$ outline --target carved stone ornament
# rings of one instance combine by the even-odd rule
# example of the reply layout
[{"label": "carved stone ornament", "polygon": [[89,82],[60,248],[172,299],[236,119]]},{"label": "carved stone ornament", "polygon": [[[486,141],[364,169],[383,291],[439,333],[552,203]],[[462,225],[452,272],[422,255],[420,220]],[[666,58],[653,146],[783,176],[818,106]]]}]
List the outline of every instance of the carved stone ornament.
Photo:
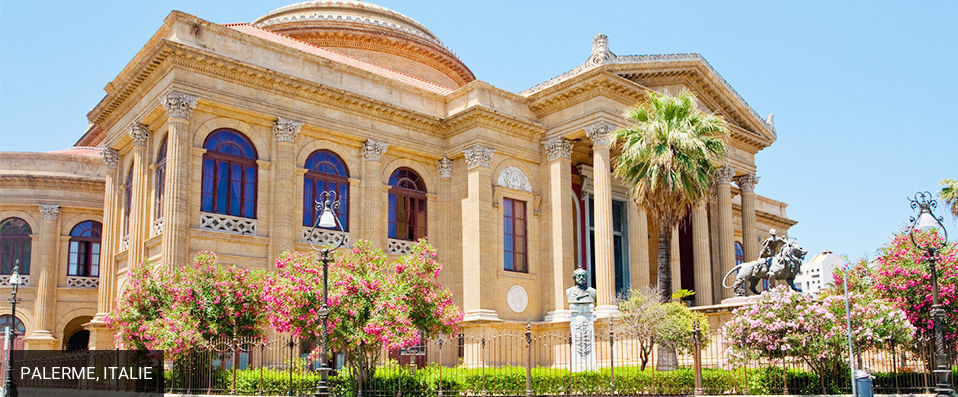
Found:
[{"label": "carved stone ornament", "polygon": [[117,151],[113,149],[108,148],[104,148],[101,152],[101,157],[105,164],[107,168],[111,170],[115,170],[118,166],[119,158]]},{"label": "carved stone ornament", "polygon": [[594,37],[593,41],[592,52],[588,61],[586,62],[590,65],[602,65],[612,63],[616,56],[609,50],[608,37],[604,34],[599,34]]},{"label": "carved stone ornament", "polygon": [[379,161],[383,155],[386,151],[389,145],[386,143],[369,139],[367,139],[363,146],[363,155],[366,160],[375,161]]},{"label": "carved stone ornament", "polygon": [[190,119],[193,110],[196,106],[198,98],[195,96],[175,91],[171,91],[161,100],[161,104],[168,113],[170,118],[174,118],[186,120]]},{"label": "carved stone ornament", "polygon": [[570,159],[573,146],[569,140],[559,137],[543,142],[546,151],[548,160],[563,159]]},{"label": "carved stone ornament", "polygon": [[134,142],[135,146],[145,146],[148,140],[150,131],[146,125],[139,123],[134,123],[130,126],[128,134]]},{"label": "carved stone ornament", "polygon": [[501,172],[497,181],[497,185],[503,187],[516,190],[528,192],[532,192],[531,183],[523,171],[514,166],[509,166]]},{"label": "carved stone ornament", "polygon": [[300,131],[302,126],[305,123],[281,117],[278,118],[273,125],[273,131],[278,142],[285,142],[292,143]]},{"label": "carved stone ornament", "polygon": [[608,147],[611,143],[615,129],[616,128],[613,124],[603,121],[590,125],[585,129],[587,137],[590,138],[594,147]]},{"label": "carved stone ornament", "polygon": [[489,169],[494,151],[492,148],[480,145],[474,145],[464,151],[466,161],[468,170],[476,167],[485,167]]},{"label": "carved stone ornament", "polygon": [[440,176],[442,178],[452,178],[453,161],[447,158],[448,157],[444,157],[439,160],[439,166],[438,164]]},{"label": "carved stone ornament", "polygon": [[508,305],[513,312],[517,313],[521,313],[528,307],[528,296],[524,288],[518,285],[512,285],[507,292],[506,298]]},{"label": "carved stone ornament", "polygon": [[746,174],[735,178],[737,184],[742,192],[754,192],[754,186],[758,183],[760,178],[753,174]]},{"label": "carved stone ornament", "polygon": [[718,185],[726,184],[730,184],[732,179],[734,175],[734,169],[728,166],[724,166],[717,169],[715,173],[715,183]]},{"label": "carved stone ornament", "polygon": [[60,205],[56,204],[39,204],[38,207],[42,217],[45,220],[56,220],[60,213]]}]

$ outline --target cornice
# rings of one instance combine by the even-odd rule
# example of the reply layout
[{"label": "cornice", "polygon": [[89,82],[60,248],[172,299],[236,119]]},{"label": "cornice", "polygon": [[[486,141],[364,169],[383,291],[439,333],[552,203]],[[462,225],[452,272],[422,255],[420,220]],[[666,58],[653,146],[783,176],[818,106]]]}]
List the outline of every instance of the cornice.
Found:
[{"label": "cornice", "polygon": [[77,190],[77,188],[92,188],[102,190],[105,185],[105,178],[82,177],[69,175],[48,175],[26,174],[0,174],[0,181],[5,188],[13,187],[17,185],[25,185],[31,187],[35,187],[39,185],[48,187],[52,190]]},{"label": "cornice", "polygon": [[538,117],[542,117],[597,97],[607,97],[628,105],[634,104],[643,98],[646,91],[643,87],[631,81],[599,69],[595,69],[573,79],[569,79],[529,96],[530,108]]},{"label": "cornice", "polygon": [[[766,212],[760,210],[756,210],[755,212],[758,219],[766,221],[777,222],[781,224],[787,225],[789,227],[793,226],[798,223],[798,221],[788,218]],[[732,207],[733,211],[737,211],[741,212],[741,205],[732,203]]]},{"label": "cornice", "polygon": [[496,111],[483,106],[472,106],[443,120],[442,129],[447,137],[478,127],[483,127],[514,136],[539,142],[545,134],[545,129],[541,124],[520,119]]}]

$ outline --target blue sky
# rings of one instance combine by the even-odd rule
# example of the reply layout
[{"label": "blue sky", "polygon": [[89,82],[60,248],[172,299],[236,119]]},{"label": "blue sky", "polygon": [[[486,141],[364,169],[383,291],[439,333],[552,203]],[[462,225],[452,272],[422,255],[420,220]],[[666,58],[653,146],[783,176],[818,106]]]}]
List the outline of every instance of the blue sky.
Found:
[{"label": "blue sky", "polygon": [[[813,253],[826,249],[852,257],[871,256],[911,215],[906,198],[918,190],[936,190],[940,178],[958,178],[958,132],[951,116],[958,111],[956,66],[958,57],[958,4],[951,1],[903,2],[881,1],[764,2],[670,1],[547,2],[495,1],[470,2],[381,0],[377,3],[417,19],[455,51],[480,79],[516,93],[570,69],[587,59],[595,33],[608,34],[611,49],[616,55],[700,52],[761,116],[774,113],[779,140],[758,155],[759,194],[789,203],[788,215],[800,222],[790,232]],[[42,2],[1,0],[0,5],[0,151],[50,151],[71,146],[87,127],[86,113],[104,96],[103,87],[128,63],[174,8],[217,23],[246,22],[291,1],[100,1]],[[958,240],[958,224],[948,215],[945,224]]]}]

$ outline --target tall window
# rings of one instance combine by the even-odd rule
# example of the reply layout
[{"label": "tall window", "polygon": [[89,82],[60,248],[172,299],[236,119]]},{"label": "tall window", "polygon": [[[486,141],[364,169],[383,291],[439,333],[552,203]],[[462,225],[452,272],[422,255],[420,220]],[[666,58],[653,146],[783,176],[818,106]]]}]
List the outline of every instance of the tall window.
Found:
[{"label": "tall window", "polygon": [[504,257],[504,269],[509,271],[528,272],[527,241],[526,203],[522,201],[505,198],[503,200],[503,221],[504,239],[503,243]]},{"label": "tall window", "polygon": [[405,240],[415,240],[426,236],[426,188],[420,176],[413,170],[403,167],[394,171],[389,180],[389,217],[388,232],[389,238]]},{"label": "tall window", "polygon": [[68,276],[74,276],[98,277],[99,268],[99,260],[102,224],[94,221],[85,221],[76,225],[71,231],[70,236],[68,263]]},{"label": "tall window", "polygon": [[155,196],[154,205],[155,203],[154,214],[154,220],[163,217],[163,202],[165,182],[166,155],[167,149],[167,139],[165,136],[162,141],[157,155],[155,179],[155,184],[154,188]]},{"label": "tall window", "polygon": [[201,211],[250,218],[256,218],[257,155],[251,142],[239,132],[229,129],[223,129],[212,132],[203,145],[207,151],[203,156],[202,179],[202,196]]},{"label": "tall window", "polygon": [[31,236],[32,232],[27,222],[19,218],[7,218],[0,223],[0,274],[7,275],[11,274],[16,262],[19,261],[20,265],[19,273],[24,275],[29,274],[30,266],[31,244]]},{"label": "tall window", "polygon": [[326,150],[320,150],[311,154],[306,161],[305,166],[307,170],[304,179],[303,226],[313,226],[322,213],[316,211],[315,202],[320,200],[320,195],[325,191],[335,191],[340,202],[340,207],[337,215],[344,231],[348,231],[348,200],[349,196],[348,175],[348,170],[342,159],[333,152]]},{"label": "tall window", "polygon": [[130,226],[130,221],[133,180],[133,167],[132,163],[127,173],[127,177],[124,185],[125,189],[124,194],[124,206],[123,210],[124,218],[123,235],[125,236],[129,234]]},{"label": "tall window", "polygon": [[[627,294],[631,285],[629,263],[628,238],[627,231],[628,221],[627,214],[628,202],[612,200],[613,242],[613,261],[615,290],[617,296]],[[588,221],[589,235],[590,271],[592,278],[592,286],[595,287],[596,276],[595,271],[595,220],[593,216],[594,210],[594,196],[590,194],[588,200],[588,206],[586,210]]]},{"label": "tall window", "polygon": [[735,259],[736,265],[743,263],[745,260],[743,247],[741,243],[737,241],[735,242],[734,243],[734,249]]}]

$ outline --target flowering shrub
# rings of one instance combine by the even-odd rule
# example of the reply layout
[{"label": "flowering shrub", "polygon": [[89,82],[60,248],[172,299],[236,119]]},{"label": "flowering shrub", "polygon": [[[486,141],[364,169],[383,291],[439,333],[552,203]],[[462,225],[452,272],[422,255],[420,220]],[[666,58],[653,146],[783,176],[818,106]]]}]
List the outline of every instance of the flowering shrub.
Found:
[{"label": "flowering shrub", "polygon": [[[380,249],[372,249],[367,241],[358,241],[354,248],[341,255],[329,266],[329,341],[332,348],[346,356],[347,363],[355,374],[360,388],[374,375],[375,365],[382,351],[418,345],[421,337],[432,337],[440,332],[455,333],[456,325],[462,318],[462,312],[452,304],[451,293],[436,283],[441,267],[435,259],[436,250],[420,239],[412,248],[411,253],[391,262]],[[318,316],[322,306],[323,271],[321,262],[315,258],[301,253],[283,255],[276,263],[278,272],[267,280],[263,292],[264,301],[271,309],[267,320],[280,332],[289,332],[295,337],[313,337],[318,340],[322,335],[322,322]],[[314,356],[321,353],[318,348],[313,352]]]},{"label": "flowering shrub", "polygon": [[[932,303],[932,286],[927,251],[915,249],[907,232],[895,234],[888,245],[881,249],[877,259],[878,268],[874,275],[876,292],[880,295],[896,303],[905,313],[909,322],[917,328],[919,339],[925,343],[932,341],[934,329],[930,311]],[[952,352],[958,343],[958,249],[952,244],[940,251],[937,262],[939,297],[945,316],[942,327],[946,343],[951,345]],[[941,242],[941,237],[935,232],[916,232],[916,242],[922,247]]]},{"label": "flowering shrub", "polygon": [[122,349],[163,349],[165,342],[171,340],[172,336],[168,331],[169,327],[161,326],[164,314],[169,311],[173,299],[170,290],[171,276],[161,266],[147,262],[130,266],[125,287],[116,300],[116,309],[107,316],[106,323],[114,332],[115,344]]}]

